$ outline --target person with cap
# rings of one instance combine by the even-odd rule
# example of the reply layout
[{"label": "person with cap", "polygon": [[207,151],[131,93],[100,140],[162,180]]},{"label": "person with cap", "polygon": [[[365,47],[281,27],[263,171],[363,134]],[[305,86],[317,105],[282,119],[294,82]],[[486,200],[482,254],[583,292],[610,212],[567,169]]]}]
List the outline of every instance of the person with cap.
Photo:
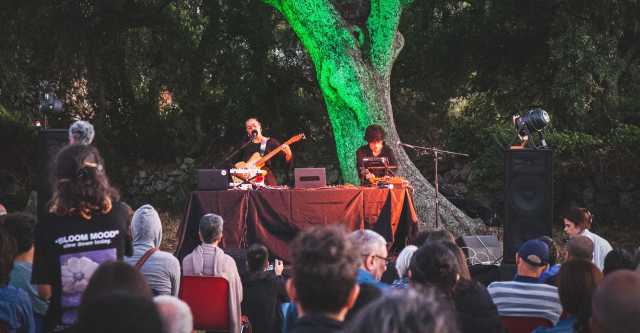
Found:
[{"label": "person with cap", "polygon": [[492,282],[487,289],[497,307],[499,315],[503,317],[523,317],[547,319],[555,325],[558,321],[562,311],[562,307],[559,298],[557,287],[542,283],[539,278],[549,264],[549,248],[542,240],[534,239],[527,241],[521,245],[516,255],[517,273],[513,281]]}]

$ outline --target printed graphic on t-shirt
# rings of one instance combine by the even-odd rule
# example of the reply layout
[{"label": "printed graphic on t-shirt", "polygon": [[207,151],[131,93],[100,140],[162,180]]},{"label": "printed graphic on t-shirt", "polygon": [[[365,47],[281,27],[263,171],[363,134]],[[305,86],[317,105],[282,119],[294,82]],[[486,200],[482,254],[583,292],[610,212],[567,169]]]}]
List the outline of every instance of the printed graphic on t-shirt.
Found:
[{"label": "printed graphic on t-shirt", "polygon": [[68,254],[60,256],[60,262],[61,282],[62,292],[61,303],[63,310],[62,323],[66,325],[74,324],[77,314],[76,308],[80,305],[82,294],[86,288],[91,277],[100,264],[109,261],[115,261],[117,258],[116,248],[105,249]]}]

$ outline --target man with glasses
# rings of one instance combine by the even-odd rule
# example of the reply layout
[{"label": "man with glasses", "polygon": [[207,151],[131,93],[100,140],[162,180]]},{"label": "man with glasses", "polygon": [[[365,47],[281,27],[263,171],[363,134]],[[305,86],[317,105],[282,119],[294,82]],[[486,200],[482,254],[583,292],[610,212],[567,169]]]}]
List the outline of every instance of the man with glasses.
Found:
[{"label": "man with glasses", "polygon": [[349,235],[350,240],[359,249],[362,262],[358,271],[357,280],[358,284],[370,284],[382,289],[389,286],[379,281],[387,268],[388,258],[388,254],[386,244],[386,240],[379,234],[371,230],[366,229],[364,230],[356,230]]}]

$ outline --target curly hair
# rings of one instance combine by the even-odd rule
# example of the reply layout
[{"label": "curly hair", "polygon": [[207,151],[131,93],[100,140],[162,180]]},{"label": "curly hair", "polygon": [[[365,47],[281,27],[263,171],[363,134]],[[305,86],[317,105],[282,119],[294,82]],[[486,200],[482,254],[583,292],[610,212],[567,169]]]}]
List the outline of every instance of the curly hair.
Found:
[{"label": "curly hair", "polygon": [[49,205],[49,212],[57,215],[78,216],[89,220],[95,212],[108,213],[112,207],[112,202],[119,199],[119,193],[109,185],[109,181],[103,166],[103,161],[97,149],[91,146],[75,144],[64,147],[57,155],[54,171],[54,193]]},{"label": "curly hair", "polygon": [[369,126],[368,126],[365,131],[365,136],[364,138],[367,142],[382,141],[385,139],[385,132],[381,125],[374,124]]},{"label": "curly hair", "polygon": [[302,307],[306,312],[325,313],[334,313],[339,311],[346,303],[350,294],[356,283],[357,270],[360,264],[360,256],[353,244],[347,237],[344,229],[336,227],[317,227],[302,232],[293,242],[291,248],[293,263],[292,275],[297,297]]}]

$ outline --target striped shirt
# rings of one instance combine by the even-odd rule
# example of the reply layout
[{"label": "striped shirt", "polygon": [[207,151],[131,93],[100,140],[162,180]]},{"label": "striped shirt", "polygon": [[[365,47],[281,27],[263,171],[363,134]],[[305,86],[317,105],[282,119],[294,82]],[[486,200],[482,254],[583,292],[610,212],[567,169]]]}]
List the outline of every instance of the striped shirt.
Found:
[{"label": "striped shirt", "polygon": [[535,282],[538,279],[516,276],[515,281],[492,282],[487,289],[493,300],[500,316],[523,317],[531,317],[549,319],[554,325],[557,323],[562,311],[562,307],[560,302],[557,287],[541,283]]}]

